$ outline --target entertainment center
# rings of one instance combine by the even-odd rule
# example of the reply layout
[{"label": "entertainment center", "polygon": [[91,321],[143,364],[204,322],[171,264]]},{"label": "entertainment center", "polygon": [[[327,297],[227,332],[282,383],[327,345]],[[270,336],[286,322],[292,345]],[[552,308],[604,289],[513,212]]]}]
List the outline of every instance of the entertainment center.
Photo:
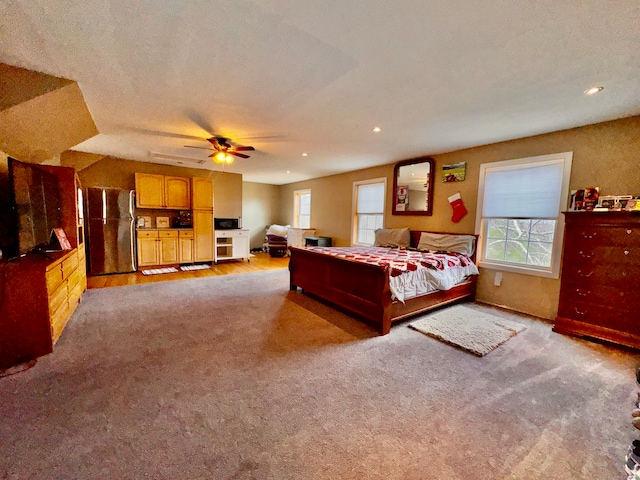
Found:
[{"label": "entertainment center", "polygon": [[[33,183],[19,181],[9,159],[10,169],[1,169],[2,173],[8,170],[8,180],[3,177],[3,184],[12,185],[13,206],[4,198],[1,206],[5,227],[0,238],[3,257],[0,263],[0,371],[52,352],[66,324],[78,305],[86,288],[86,269],[82,212],[78,207],[79,180],[73,168],[16,163],[19,169],[24,169],[22,179],[36,179]],[[65,250],[48,242],[54,228],[65,236],[69,244]]]}]

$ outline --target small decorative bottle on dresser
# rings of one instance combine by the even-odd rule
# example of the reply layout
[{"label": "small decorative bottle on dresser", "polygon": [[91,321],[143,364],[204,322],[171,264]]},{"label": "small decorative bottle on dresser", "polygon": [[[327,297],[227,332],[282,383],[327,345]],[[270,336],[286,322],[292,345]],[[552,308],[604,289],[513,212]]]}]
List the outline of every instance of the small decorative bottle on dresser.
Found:
[{"label": "small decorative bottle on dresser", "polygon": [[640,215],[634,212],[611,211],[607,212],[565,212],[565,231],[560,294],[558,314],[553,328],[556,332],[597,338],[640,349],[640,322],[635,318],[640,307],[640,299],[635,288],[640,282]]}]

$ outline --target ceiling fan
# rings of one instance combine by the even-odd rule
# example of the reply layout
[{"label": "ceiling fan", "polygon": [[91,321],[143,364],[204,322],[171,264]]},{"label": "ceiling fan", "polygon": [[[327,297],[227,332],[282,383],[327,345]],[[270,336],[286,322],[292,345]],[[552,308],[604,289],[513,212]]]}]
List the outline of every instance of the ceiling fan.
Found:
[{"label": "ceiling fan", "polygon": [[205,139],[212,144],[213,148],[185,145],[185,147],[205,149],[210,150],[214,150],[210,156],[215,163],[225,163],[229,164],[233,162],[233,157],[250,158],[250,156],[239,152],[246,151],[255,151],[254,147],[238,145],[232,143],[229,138],[218,136],[215,136]]}]

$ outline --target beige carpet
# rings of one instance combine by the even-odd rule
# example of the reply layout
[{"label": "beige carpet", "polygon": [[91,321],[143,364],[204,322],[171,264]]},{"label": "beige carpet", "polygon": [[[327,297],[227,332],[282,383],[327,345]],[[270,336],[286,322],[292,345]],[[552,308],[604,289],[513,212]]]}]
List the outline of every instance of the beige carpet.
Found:
[{"label": "beige carpet", "polygon": [[472,309],[464,305],[456,305],[426,316],[410,324],[409,327],[425,334],[479,356],[484,356],[526,328],[522,325],[512,321]]},{"label": "beige carpet", "polygon": [[556,334],[549,322],[476,304],[466,304],[467,308],[516,321],[527,329],[485,357],[477,357],[405,327],[414,320],[394,324],[389,335],[381,336],[359,321],[303,293],[289,291],[289,271],[283,270],[216,276],[88,290],[51,354],[40,358],[33,368],[0,379],[0,479],[30,480],[195,479],[234,480],[623,480],[626,449],[639,434],[630,421],[638,389],[634,376],[640,353]]}]

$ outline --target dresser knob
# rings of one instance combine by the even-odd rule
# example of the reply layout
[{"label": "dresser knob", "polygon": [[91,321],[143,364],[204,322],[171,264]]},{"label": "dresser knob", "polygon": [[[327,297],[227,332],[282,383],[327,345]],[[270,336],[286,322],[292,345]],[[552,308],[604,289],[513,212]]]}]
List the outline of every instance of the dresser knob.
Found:
[{"label": "dresser knob", "polygon": [[597,232],[595,232],[590,234],[584,233],[583,232],[583,237],[587,239],[591,239],[595,237],[597,234]]},{"label": "dresser knob", "polygon": [[626,232],[627,234],[631,234],[632,232],[632,230],[631,229],[627,229]]},{"label": "dresser knob", "polygon": [[[593,271],[592,271],[587,274],[584,273],[580,270],[578,270],[578,274],[584,277],[590,277],[593,273]],[[624,276],[624,273],[623,274]]]},{"label": "dresser knob", "polygon": [[626,256],[631,252],[629,250],[625,250],[624,253],[625,257]]},{"label": "dresser knob", "polygon": [[575,312],[579,315],[584,315],[588,312],[586,311],[581,311],[577,309],[579,308],[575,307],[574,306]]},{"label": "dresser knob", "polygon": [[594,256],[594,252],[593,252],[590,254],[586,254],[582,251],[580,251],[579,254],[584,258],[592,258]]},{"label": "dresser knob", "polygon": [[622,274],[622,276],[626,277],[627,276],[627,272],[625,271],[623,271]]},{"label": "dresser knob", "polygon": [[580,296],[586,297],[587,296],[590,294],[590,291],[585,292],[581,292],[580,289],[576,289],[576,293]]}]

